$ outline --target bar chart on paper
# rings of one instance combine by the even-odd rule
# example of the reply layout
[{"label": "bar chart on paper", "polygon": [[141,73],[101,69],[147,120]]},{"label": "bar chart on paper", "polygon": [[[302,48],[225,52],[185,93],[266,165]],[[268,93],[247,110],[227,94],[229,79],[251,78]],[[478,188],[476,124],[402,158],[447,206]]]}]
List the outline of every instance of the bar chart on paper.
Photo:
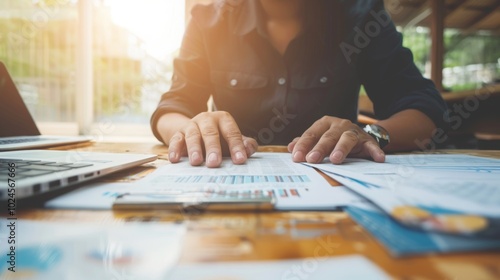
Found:
[{"label": "bar chart on paper", "polygon": [[268,183],[299,183],[310,182],[309,176],[305,175],[270,175],[266,176],[252,175],[221,175],[217,176],[209,175],[189,175],[187,176],[168,176],[162,177],[165,183],[206,183],[227,184],[231,185],[238,184]]},{"label": "bar chart on paper", "polygon": [[276,199],[275,210],[331,210],[348,204],[353,201],[360,201],[359,197],[342,186],[333,187],[317,172],[313,169],[304,165],[293,162],[288,153],[256,153],[243,165],[234,165],[229,158],[224,158],[221,168],[208,168],[204,166],[191,166],[187,160],[176,164],[166,164],[144,178],[130,183],[114,183],[98,184],[63,195],[47,203],[47,207],[58,208],[110,209],[117,197],[125,193],[130,194],[148,194],[152,196],[167,195],[198,195],[233,198],[241,198],[271,196]]},{"label": "bar chart on paper", "polygon": [[236,165],[232,163],[230,158],[224,158],[221,168],[208,168],[204,166],[191,166],[188,161],[163,166],[142,181],[136,183],[137,192],[148,192],[157,194],[168,193],[178,193],[201,192],[211,195],[234,197],[245,197],[265,195],[271,195],[277,199],[276,209],[290,210],[297,209],[332,209],[345,205],[351,201],[360,198],[342,187],[333,188],[321,175],[313,169],[292,161],[288,153],[256,153],[243,165]]}]

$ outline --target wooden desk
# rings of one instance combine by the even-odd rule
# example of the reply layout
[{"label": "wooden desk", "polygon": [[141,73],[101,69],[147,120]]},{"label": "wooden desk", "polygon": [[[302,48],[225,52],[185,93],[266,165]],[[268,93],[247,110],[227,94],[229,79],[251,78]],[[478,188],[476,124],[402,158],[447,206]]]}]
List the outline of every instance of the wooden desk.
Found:
[{"label": "wooden desk", "polygon": [[[362,254],[371,260],[396,279],[500,279],[500,252],[486,252],[440,255],[431,255],[398,259],[392,258],[372,236],[342,212],[288,212],[266,213],[177,213],[161,211],[144,211],[140,212],[124,211],[91,211],[32,209],[19,212],[17,216],[23,219],[61,221],[69,223],[77,223],[81,221],[93,221],[98,224],[121,223],[132,221],[154,222],[159,221],[167,223],[182,222],[187,224],[188,230],[180,262],[201,262],[251,260],[261,260],[317,257],[318,251],[321,256],[327,255],[336,256],[354,254]],[[159,155],[160,159],[150,164],[132,169],[119,175],[131,180],[143,177],[158,166],[165,164],[167,151],[164,146],[155,144],[113,143],[95,143],[90,145],[68,146],[57,149],[74,149],[90,151],[155,153]],[[495,157],[500,157],[500,151],[475,151],[466,151],[471,154]],[[285,147],[262,147],[261,151],[285,151]],[[102,180],[115,180],[120,177],[113,175]],[[465,151],[436,151],[446,153],[463,152]]]}]

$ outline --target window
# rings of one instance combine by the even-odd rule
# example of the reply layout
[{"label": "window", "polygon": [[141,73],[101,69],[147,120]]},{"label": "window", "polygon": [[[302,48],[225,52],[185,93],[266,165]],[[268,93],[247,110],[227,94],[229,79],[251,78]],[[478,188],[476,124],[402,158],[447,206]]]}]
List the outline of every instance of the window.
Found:
[{"label": "window", "polygon": [[500,37],[491,34],[487,32],[478,32],[468,35],[453,29],[447,29],[445,32],[445,48],[443,78],[443,86],[450,91],[454,92],[456,91],[471,90],[481,88],[499,82],[500,78],[500,49],[497,47],[500,46]]},{"label": "window", "polygon": [[[107,127],[106,135],[136,135],[151,136],[148,119],[156,106],[161,94],[168,90],[172,73],[172,61],[179,48],[185,24],[185,1],[143,0],[98,0],[90,1],[64,0],[33,0],[29,1],[3,0],[0,4],[0,59],[6,64],[30,111],[42,128],[53,125],[57,130],[73,125],[72,133],[82,132],[88,134],[97,128]],[[83,79],[90,82],[88,94],[79,95],[79,82]],[[86,66],[91,72],[90,79],[82,77],[82,68]],[[83,115],[89,116],[89,124],[78,113],[83,107],[85,111]],[[91,47],[81,50],[88,42]],[[54,131],[60,134],[67,131]],[[83,102],[91,105],[84,107]]]},{"label": "window", "polygon": [[[444,54],[443,85],[446,91],[456,92],[481,88],[490,84],[498,83],[500,76],[500,41],[500,37],[486,32],[478,32],[470,34],[465,34],[457,29],[446,29],[444,35],[445,50]],[[412,50],[415,63],[424,76],[430,78],[430,48],[431,42],[429,29],[425,27],[414,27],[403,30],[404,41],[404,45]]]},{"label": "window", "polygon": [[[444,44],[442,81],[444,91],[455,92],[476,90],[500,82],[500,36],[498,36],[498,1],[479,1],[465,0],[463,1],[443,1],[444,10],[441,18],[445,27],[443,37]],[[396,6],[392,14],[393,18],[404,37],[404,45],[412,50],[416,65],[426,77],[430,77],[431,32],[429,28],[432,24],[432,9],[431,0],[400,1],[396,0],[385,0],[387,7]]]}]

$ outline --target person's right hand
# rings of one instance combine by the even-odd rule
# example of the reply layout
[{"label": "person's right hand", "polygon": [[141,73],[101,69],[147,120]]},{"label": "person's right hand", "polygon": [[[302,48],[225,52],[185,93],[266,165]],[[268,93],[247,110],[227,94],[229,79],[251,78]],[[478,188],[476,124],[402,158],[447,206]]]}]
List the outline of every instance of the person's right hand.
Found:
[{"label": "person's right hand", "polygon": [[246,162],[247,158],[256,152],[258,145],[256,140],[242,135],[234,119],[228,112],[220,111],[214,112],[204,112],[199,114],[193,118],[179,131],[174,134],[169,141],[169,158],[170,162],[175,163],[179,162],[183,154],[189,157],[190,164],[194,166],[201,165],[205,159],[207,167],[219,167],[222,161],[223,150],[222,145],[226,144],[234,164],[242,164]]}]

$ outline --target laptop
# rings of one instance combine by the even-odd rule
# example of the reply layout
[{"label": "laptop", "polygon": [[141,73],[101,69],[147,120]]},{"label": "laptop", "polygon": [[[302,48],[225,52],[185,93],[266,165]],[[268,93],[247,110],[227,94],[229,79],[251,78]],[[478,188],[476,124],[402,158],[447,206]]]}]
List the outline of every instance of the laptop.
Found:
[{"label": "laptop", "polygon": [[42,194],[54,191],[118,171],[152,161],[156,159],[156,155],[104,153],[92,152],[44,150],[25,150],[27,149],[91,141],[88,137],[68,137],[42,136],[6,69],[4,64],[0,61],[0,202],[14,203],[18,199],[37,197]]},{"label": "laptop", "polygon": [[22,199],[38,195],[81,183],[87,181],[121,170],[152,161],[156,159],[156,155],[149,155],[125,153],[109,153],[93,152],[71,151],[43,150],[26,150],[24,151],[16,151],[0,152],[0,200],[17,199]]},{"label": "laptop", "polygon": [[18,150],[78,143],[87,142],[91,141],[91,137],[79,136],[72,137],[58,136],[45,136],[41,134],[38,128],[13,81],[4,64],[0,61],[0,151]]}]

